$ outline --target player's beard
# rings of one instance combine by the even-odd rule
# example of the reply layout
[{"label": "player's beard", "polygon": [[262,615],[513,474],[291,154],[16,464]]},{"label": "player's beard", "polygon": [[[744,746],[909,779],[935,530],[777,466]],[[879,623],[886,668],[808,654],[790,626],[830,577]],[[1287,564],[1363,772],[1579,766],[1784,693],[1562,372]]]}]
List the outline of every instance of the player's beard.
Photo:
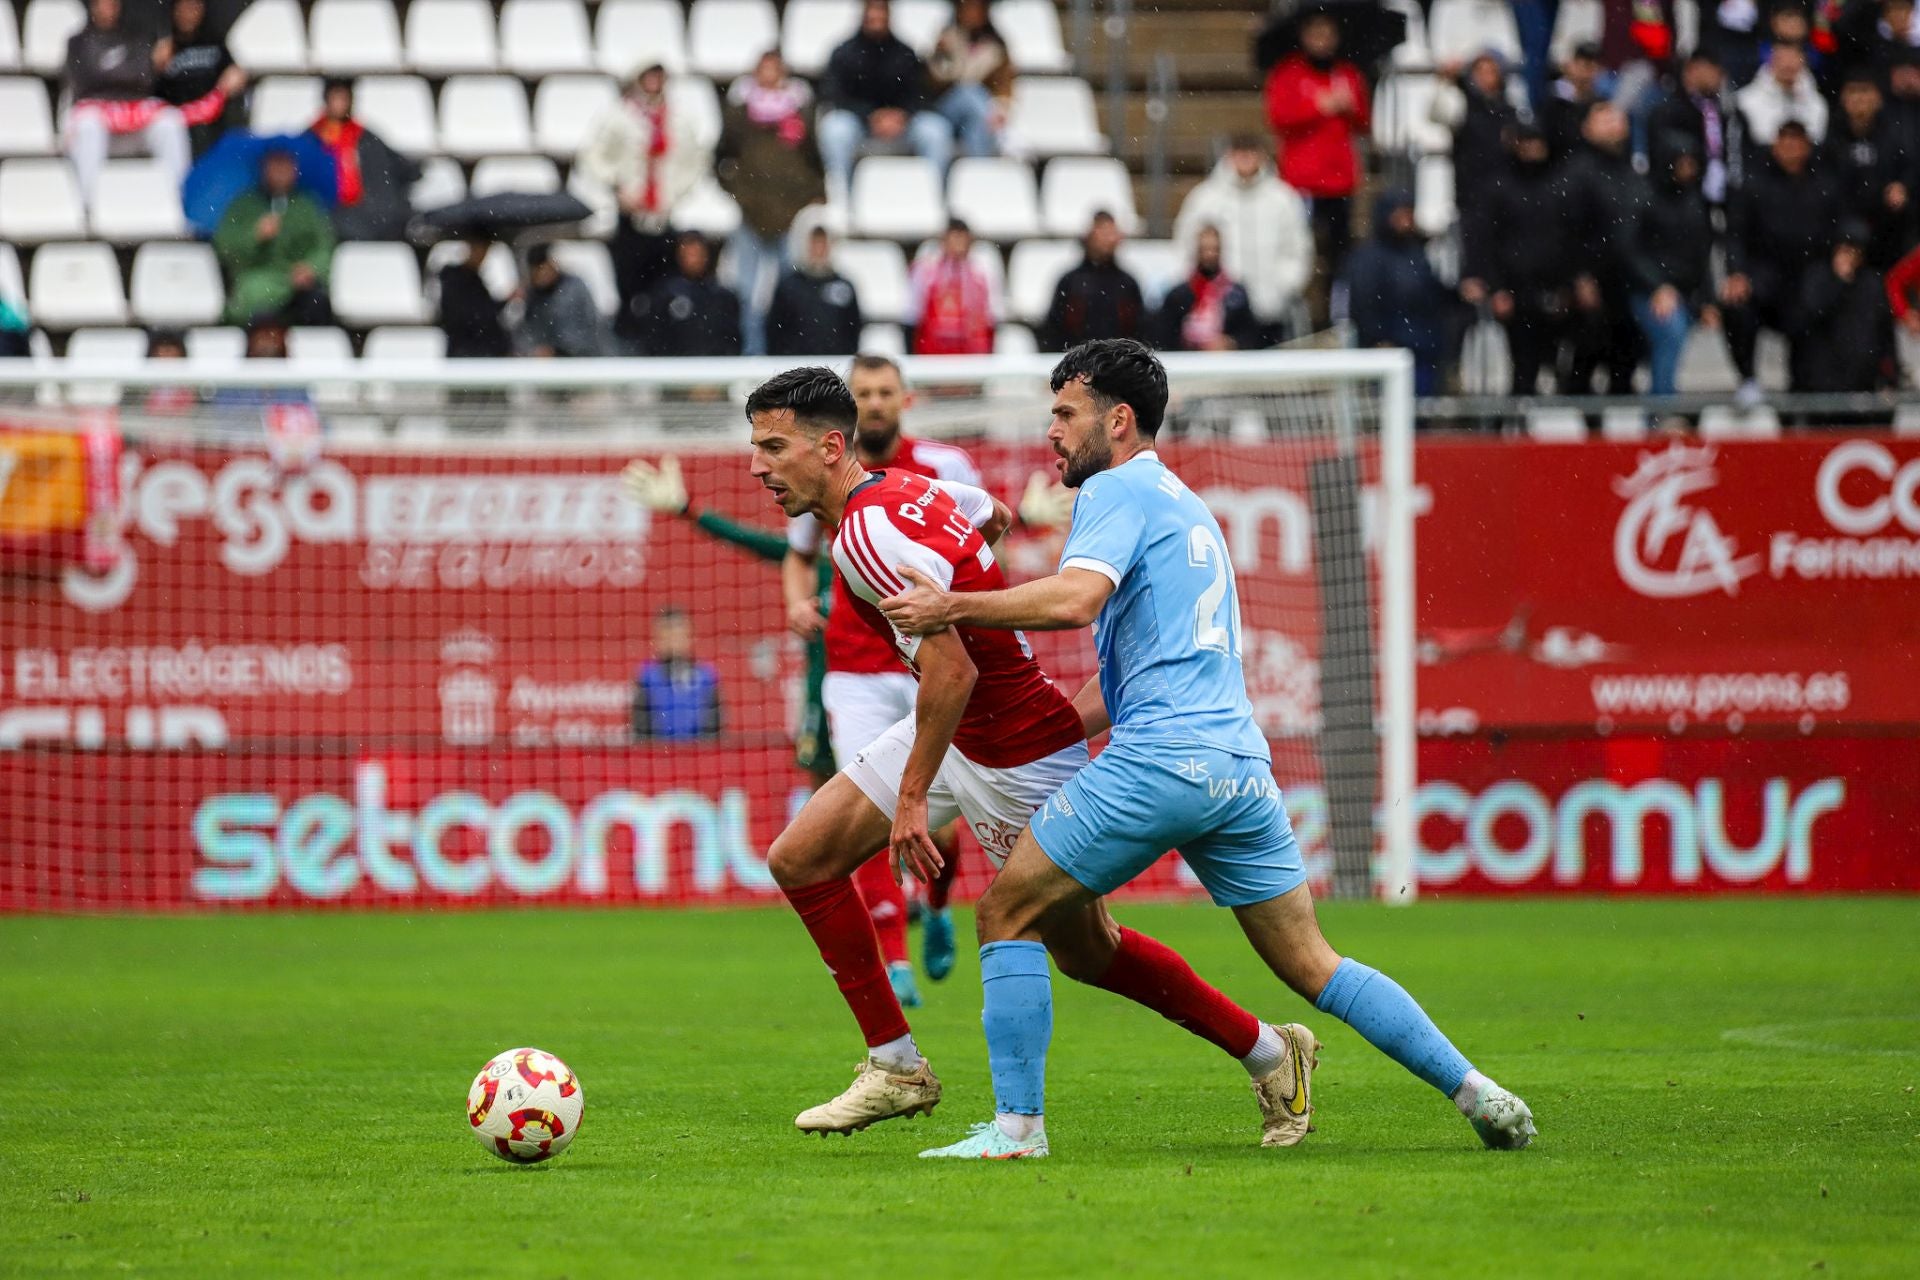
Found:
[{"label": "player's beard", "polygon": [[888,420],[876,418],[861,420],[856,427],[856,443],[859,454],[864,458],[878,458],[887,455],[894,447],[901,433],[901,425],[898,419]]},{"label": "player's beard", "polygon": [[1062,482],[1067,488],[1078,489],[1089,479],[1110,467],[1112,463],[1112,446],[1103,431],[1095,430],[1078,449],[1064,455],[1065,465],[1062,475]]}]

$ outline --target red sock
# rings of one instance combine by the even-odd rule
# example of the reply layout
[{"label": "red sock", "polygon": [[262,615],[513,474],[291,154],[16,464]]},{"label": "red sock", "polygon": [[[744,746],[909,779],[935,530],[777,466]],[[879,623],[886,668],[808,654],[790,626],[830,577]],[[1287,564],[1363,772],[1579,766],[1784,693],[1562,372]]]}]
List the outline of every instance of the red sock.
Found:
[{"label": "red sock", "polygon": [[888,853],[884,850],[858,867],[852,876],[853,883],[871,918],[882,958],[889,964],[908,961],[907,928],[907,905],[903,887],[893,880]]},{"label": "red sock", "polygon": [[1259,1037],[1260,1020],[1200,978],[1179,953],[1148,936],[1122,926],[1119,947],[1107,971],[1094,985],[1139,1003],[1239,1059],[1250,1053]]},{"label": "red sock", "polygon": [[872,924],[850,878],[844,877],[787,892],[787,897],[810,934],[870,1047],[885,1044],[911,1032],[880,958]]},{"label": "red sock", "polygon": [[943,857],[943,865],[933,882],[927,886],[927,903],[934,910],[943,910],[948,907],[958,867],[959,843],[957,839],[944,839],[937,832],[933,838]]}]

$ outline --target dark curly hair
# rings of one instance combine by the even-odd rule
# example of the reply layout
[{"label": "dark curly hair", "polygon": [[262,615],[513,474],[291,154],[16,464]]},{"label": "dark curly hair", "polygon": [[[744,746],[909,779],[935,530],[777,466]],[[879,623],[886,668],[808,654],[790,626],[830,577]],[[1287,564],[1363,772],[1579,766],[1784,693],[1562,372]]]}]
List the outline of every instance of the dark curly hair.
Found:
[{"label": "dark curly hair", "polygon": [[1147,346],[1129,338],[1091,340],[1069,350],[1053,369],[1050,386],[1056,393],[1071,381],[1083,380],[1096,406],[1104,413],[1121,402],[1131,407],[1142,436],[1151,441],[1162,425],[1169,393],[1166,372],[1160,361]]}]

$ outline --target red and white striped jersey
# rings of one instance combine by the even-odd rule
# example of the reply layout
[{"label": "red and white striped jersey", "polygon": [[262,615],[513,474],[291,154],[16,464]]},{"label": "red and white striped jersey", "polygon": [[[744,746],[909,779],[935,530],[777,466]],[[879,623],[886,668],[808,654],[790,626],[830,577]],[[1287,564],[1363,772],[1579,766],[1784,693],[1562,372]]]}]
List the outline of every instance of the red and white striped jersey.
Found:
[{"label": "red and white striped jersey", "polygon": [[[980,488],[890,470],[876,473],[851,496],[833,541],[834,561],[853,598],[849,612],[873,635],[885,639],[901,661],[913,669],[922,638],[900,635],[876,608],[877,601],[910,587],[898,568],[908,565],[951,591],[985,591],[1005,588],[1003,574],[976,526],[992,516],[992,499]],[[1047,679],[1021,633],[1013,631],[960,627],[958,634],[977,671],[977,680],[953,743],[969,760],[988,768],[1010,768],[1043,758],[1084,738],[1081,722],[1068,697]]]},{"label": "red and white striped jersey", "polygon": [[[892,645],[882,636],[877,636],[854,615],[853,602],[842,576],[836,576],[825,632],[828,671],[867,674],[897,671],[897,661]],[[902,436],[896,456],[888,465],[889,469],[980,487],[982,478],[968,452],[955,446]],[[805,555],[819,551],[820,524],[812,515],[802,515],[789,522],[789,545]]]}]

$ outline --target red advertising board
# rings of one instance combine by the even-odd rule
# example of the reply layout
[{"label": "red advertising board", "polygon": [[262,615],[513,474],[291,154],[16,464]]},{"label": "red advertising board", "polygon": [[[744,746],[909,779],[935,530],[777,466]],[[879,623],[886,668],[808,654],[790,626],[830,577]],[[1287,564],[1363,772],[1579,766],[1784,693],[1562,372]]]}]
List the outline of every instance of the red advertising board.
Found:
[{"label": "red advertising board", "polygon": [[1467,733],[1496,729],[1789,731],[1920,728],[1920,460],[1920,439],[1875,435],[1824,435],[1774,441],[1643,445],[1423,442],[1418,452],[1419,699],[1424,733]]}]

